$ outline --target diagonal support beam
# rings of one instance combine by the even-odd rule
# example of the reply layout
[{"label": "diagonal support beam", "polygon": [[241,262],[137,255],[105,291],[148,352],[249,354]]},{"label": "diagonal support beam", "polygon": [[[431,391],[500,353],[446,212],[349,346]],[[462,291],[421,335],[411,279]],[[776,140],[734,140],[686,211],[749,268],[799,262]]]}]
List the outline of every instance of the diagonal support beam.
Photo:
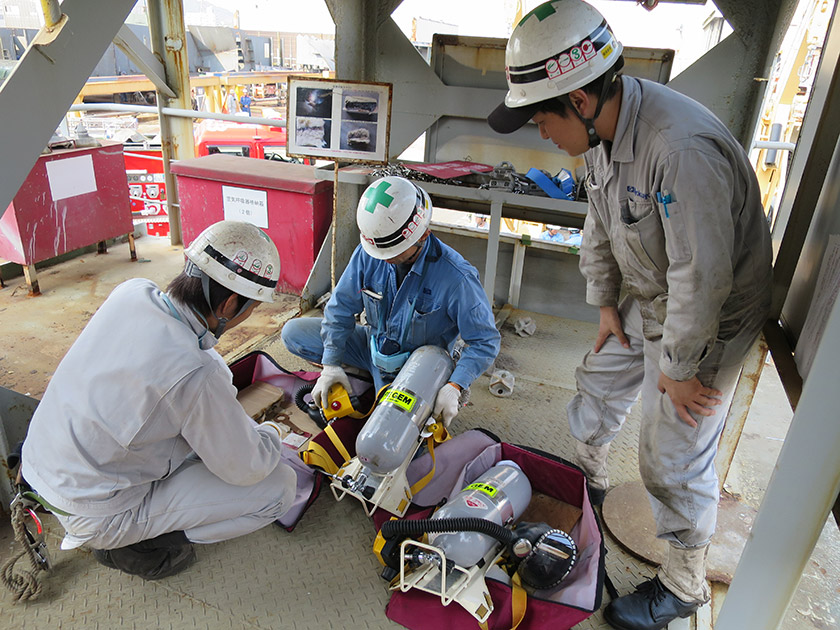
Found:
[{"label": "diagonal support beam", "polygon": [[0,172],[0,217],[4,213],[52,135],[135,4],[136,0],[64,0],[60,8],[67,18],[57,37],[48,44],[31,44],[0,89],[0,110],[3,114],[3,123],[0,127],[0,146],[4,152]]},{"label": "diagonal support beam", "polygon": [[113,41],[129,58],[152,82],[160,93],[171,99],[176,97],[175,93],[166,82],[164,65],[127,26],[123,24]]}]

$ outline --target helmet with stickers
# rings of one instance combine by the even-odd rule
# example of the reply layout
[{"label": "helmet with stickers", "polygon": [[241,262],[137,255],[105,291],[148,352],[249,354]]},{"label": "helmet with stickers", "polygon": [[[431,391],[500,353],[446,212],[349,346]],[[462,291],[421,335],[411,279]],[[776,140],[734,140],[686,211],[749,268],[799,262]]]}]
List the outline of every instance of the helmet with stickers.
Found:
[{"label": "helmet with stickers", "polygon": [[430,224],[433,207],[429,195],[421,188],[405,178],[394,176],[389,176],[377,180],[368,187],[362,196],[357,207],[357,224],[360,231],[360,239],[363,249],[372,257],[385,260],[398,256],[416,244],[425,234]]},{"label": "helmet with stickers", "polygon": [[510,133],[525,124],[537,110],[542,101],[565,95],[590,83],[599,77],[612,71],[620,59],[623,48],[600,12],[582,0],[553,0],[540,5],[523,17],[513,30],[506,48],[506,73],[509,89],[503,103],[494,110],[488,119],[491,126],[500,133]]},{"label": "helmet with stickers", "polygon": [[271,239],[258,226],[245,222],[224,220],[216,223],[203,230],[188,247],[185,253],[187,258],[193,266],[221,285],[246,298],[263,302],[273,302],[275,288],[279,279],[280,261],[277,249]]}]

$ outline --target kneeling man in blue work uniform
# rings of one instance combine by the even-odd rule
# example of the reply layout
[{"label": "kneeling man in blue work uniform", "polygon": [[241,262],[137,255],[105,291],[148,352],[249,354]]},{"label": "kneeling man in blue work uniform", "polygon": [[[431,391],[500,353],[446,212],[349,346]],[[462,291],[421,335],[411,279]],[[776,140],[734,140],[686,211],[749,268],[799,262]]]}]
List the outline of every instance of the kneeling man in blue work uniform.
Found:
[{"label": "kneeling man in blue work uniform", "polygon": [[257,426],[237,400],[231,372],[214,348],[221,334],[246,320],[260,302],[271,302],[279,276],[279,258],[276,247],[260,229],[248,223],[224,221],[206,228],[187,249],[185,270],[163,292],[151,280],[133,279],[119,285],[101,306],[59,364],[32,419],[22,450],[21,475],[66,530],[61,549],[89,547],[101,564],[149,579],[163,578],[186,568],[194,558],[193,543],[213,543],[248,534],[282,517],[296,496],[296,474],[282,459],[286,451],[278,425],[268,422]]},{"label": "kneeling man in blue work uniform", "polygon": [[[312,362],[323,364],[323,370],[312,392],[313,399],[321,406],[331,386],[339,382],[349,391],[350,385],[342,363],[369,371],[377,389],[392,381],[413,350],[424,345],[434,345],[451,350],[459,334],[465,344],[449,381],[438,393],[433,414],[448,425],[458,412],[462,393],[492,364],[499,350],[500,340],[490,305],[480,283],[477,271],[458,253],[435,237],[429,229],[433,208],[428,193],[406,178],[384,177],[370,185],[361,198],[357,210],[360,241],[324,310],[324,318],[298,318],[285,323],[281,338],[291,352]],[[355,317],[364,310],[367,325],[357,324]]]},{"label": "kneeling man in blue work uniform", "polygon": [[510,133],[532,119],[543,137],[571,155],[585,157],[588,206],[580,252],[580,268],[587,282],[586,301],[600,308],[600,325],[595,344],[576,372],[577,392],[566,408],[578,462],[588,475],[593,503],[602,500],[608,487],[606,454],[641,392],[642,415],[639,443],[639,467],[655,517],[657,537],[668,542],[668,555],[655,577],[640,584],[635,592],[613,600],[604,611],[605,620],[619,630],[662,630],[673,618],[687,617],[709,599],[704,560],[715,529],[719,494],[714,462],[718,442],[742,364],[770,311],[771,243],[755,173],[743,148],[720,120],[699,103],[661,84],[618,74],[623,65],[622,48],[601,13],[581,0],[557,0],[539,5],[516,25],[507,47],[506,60],[509,93],[487,121],[499,132]]}]

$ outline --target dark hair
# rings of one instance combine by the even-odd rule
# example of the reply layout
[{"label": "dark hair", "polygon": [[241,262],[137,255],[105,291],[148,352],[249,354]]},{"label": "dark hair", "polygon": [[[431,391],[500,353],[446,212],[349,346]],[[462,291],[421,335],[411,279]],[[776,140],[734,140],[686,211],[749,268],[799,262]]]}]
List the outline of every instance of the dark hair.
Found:
[{"label": "dark hair", "polygon": [[[607,72],[581,88],[585,92],[590,95],[601,98],[601,92],[604,86],[604,82],[607,76],[611,77],[606,93],[603,98],[605,102],[616,96],[620,88],[619,73],[624,64],[623,56],[619,56],[614,65]],[[549,113],[555,113],[563,117],[568,115],[570,105],[567,94],[540,102],[536,112]]]},{"label": "dark hair", "polygon": [[[210,314],[210,309],[205,298],[200,278],[188,276],[183,272],[171,281],[167,288],[167,293],[174,299],[196,310],[206,318]],[[246,302],[246,298],[223,286],[211,278],[209,284],[210,299],[213,312],[232,295],[237,295],[237,311]]]}]

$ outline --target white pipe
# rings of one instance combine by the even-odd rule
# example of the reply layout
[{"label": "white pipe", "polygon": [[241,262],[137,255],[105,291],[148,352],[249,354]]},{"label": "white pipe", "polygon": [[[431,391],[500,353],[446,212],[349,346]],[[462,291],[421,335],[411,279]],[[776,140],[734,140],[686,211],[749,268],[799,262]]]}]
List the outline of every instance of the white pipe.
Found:
[{"label": "white pipe", "polygon": [[165,115],[197,119],[210,119],[221,120],[245,124],[258,124],[286,128],[286,121],[279,119],[271,119],[259,117],[248,117],[208,112],[199,112],[192,110],[163,107],[159,109],[154,106],[146,106],[103,103],[89,104],[73,104],[68,111],[95,111],[137,113],[146,113],[158,115],[159,111]]},{"label": "white pipe", "polygon": [[[146,159],[159,161],[163,161],[163,158],[158,156],[154,156],[139,154],[131,152],[124,152],[124,156],[131,157],[135,157],[141,159]],[[171,160],[171,162],[175,162],[177,160]]]},{"label": "white pipe", "polygon": [[789,150],[793,150],[797,147],[796,143],[776,141],[756,141],[752,144],[754,149],[766,149]]}]

